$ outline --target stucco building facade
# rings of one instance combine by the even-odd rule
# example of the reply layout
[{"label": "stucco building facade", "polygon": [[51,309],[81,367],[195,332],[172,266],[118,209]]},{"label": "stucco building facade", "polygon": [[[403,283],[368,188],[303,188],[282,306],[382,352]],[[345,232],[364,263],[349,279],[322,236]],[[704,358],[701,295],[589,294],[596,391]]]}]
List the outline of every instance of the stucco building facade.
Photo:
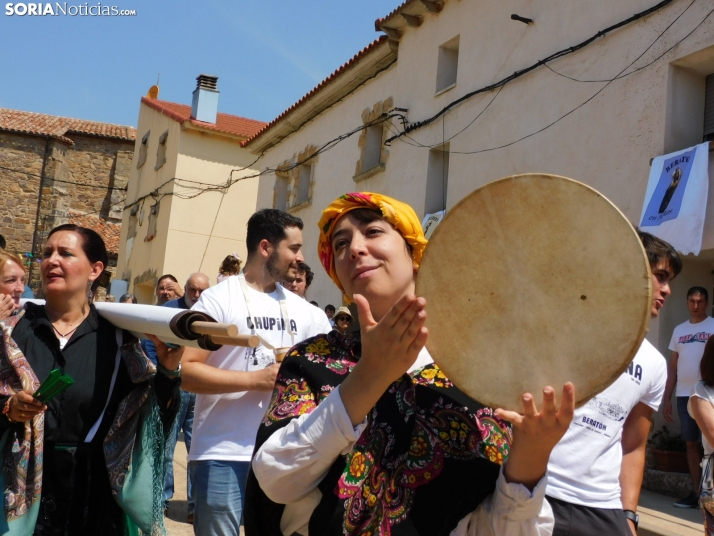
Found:
[{"label": "stucco building facade", "polygon": [[182,285],[192,272],[205,272],[214,284],[221,261],[234,251],[245,261],[245,232],[247,221],[256,208],[258,181],[253,164],[257,158],[240,145],[266,124],[241,117],[217,112],[218,101],[217,78],[202,76],[195,91],[193,106],[163,101],[157,98],[145,97],[141,99],[136,140],[123,219],[117,274],[142,303],[153,303],[155,285],[160,276],[167,273],[174,275]]},{"label": "stucco building facade", "polygon": [[[277,170],[261,177],[257,207],[284,207],[305,221],[305,257],[317,274],[308,295],[322,306],[341,303],[340,293],[318,264],[316,225],[322,209],[337,196],[350,191],[372,191],[394,196],[412,205],[419,216],[450,208],[477,187],[506,176],[532,171],[568,176],[594,187],[611,199],[636,226],[639,221],[652,158],[703,142],[706,113],[714,114],[714,19],[707,4],[674,1],[597,38],[598,33],[658,4],[651,0],[606,1],[586,4],[558,0],[544,4],[505,1],[408,0],[374,25],[385,34],[354,57],[245,144],[262,157],[260,168]],[[695,284],[714,289],[714,188],[710,188],[702,254],[686,256],[683,273],[673,282],[673,293],[660,318],[652,322],[647,336],[666,357],[673,327],[687,319],[686,290]],[[359,127],[365,128],[309,161],[305,158],[311,147],[319,147]],[[489,90],[484,88],[515,74],[505,85]],[[565,54],[544,64],[539,61],[565,49]],[[475,284],[464,270],[464,286]],[[571,52],[567,49],[596,38]],[[515,12],[523,21],[510,18]]]}]

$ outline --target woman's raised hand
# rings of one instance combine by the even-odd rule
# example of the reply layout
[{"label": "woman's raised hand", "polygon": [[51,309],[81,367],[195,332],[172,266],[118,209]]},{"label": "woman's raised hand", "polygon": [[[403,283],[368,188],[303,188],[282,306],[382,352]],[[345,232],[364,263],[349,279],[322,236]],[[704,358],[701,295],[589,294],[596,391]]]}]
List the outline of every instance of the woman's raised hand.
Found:
[{"label": "woman's raised hand", "polygon": [[572,420],[575,407],[575,390],[573,384],[569,382],[563,386],[561,404],[558,408],[554,389],[548,385],[543,391],[543,407],[539,413],[533,396],[529,392],[522,396],[523,413],[498,409],[495,413],[497,417],[512,423],[514,437],[508,460],[504,469],[504,475],[509,482],[521,483],[532,490],[545,473],[551,452],[566,432]]},{"label": "woman's raised hand", "polygon": [[362,296],[356,293],[354,299],[357,306],[361,332],[362,354],[361,360],[369,362],[373,373],[383,377],[387,385],[391,384],[409,369],[426,343],[428,332],[424,326],[426,319],[426,299],[410,295],[402,297],[378,323],[373,319],[368,301]]},{"label": "woman's raised hand", "polygon": [[6,295],[0,294],[0,320],[10,317],[17,306],[11,295]]},{"label": "woman's raised hand", "polygon": [[360,360],[348,377],[340,386],[342,401],[353,424],[361,423],[366,415],[376,403],[391,383],[403,375],[415,361],[427,341],[428,331],[424,324],[426,320],[426,300],[420,297],[404,296],[395,304],[379,322],[373,318],[368,301],[361,295],[355,294],[354,299],[357,306],[360,324],[362,353]]}]

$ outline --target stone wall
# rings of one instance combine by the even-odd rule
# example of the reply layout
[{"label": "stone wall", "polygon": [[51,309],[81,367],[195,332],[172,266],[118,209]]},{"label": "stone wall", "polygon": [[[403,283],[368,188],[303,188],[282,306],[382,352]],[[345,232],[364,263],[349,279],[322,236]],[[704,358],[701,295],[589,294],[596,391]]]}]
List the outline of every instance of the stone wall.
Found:
[{"label": "stone wall", "polygon": [[[70,211],[77,213],[94,213],[114,223],[121,223],[125,192],[135,142],[76,135],[68,135],[73,144],[60,140],[0,132],[0,233],[6,238],[8,249],[21,254],[31,251],[34,241],[36,257],[40,252],[41,245],[50,229],[68,221]],[[39,288],[39,271],[36,264],[30,267],[31,287]],[[40,193],[40,177],[43,185]]]}]

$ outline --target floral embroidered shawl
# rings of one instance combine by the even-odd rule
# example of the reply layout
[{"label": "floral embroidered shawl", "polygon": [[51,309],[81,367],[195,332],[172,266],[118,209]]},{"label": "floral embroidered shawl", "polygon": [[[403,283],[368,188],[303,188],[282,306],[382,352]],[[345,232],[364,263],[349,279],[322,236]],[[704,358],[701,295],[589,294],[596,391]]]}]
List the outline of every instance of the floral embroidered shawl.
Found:
[{"label": "floral embroidered shawl", "polygon": [[[116,415],[103,444],[112,495],[127,512],[123,494],[130,470],[141,475],[141,488],[148,488],[142,495],[145,504],[138,510],[130,507],[128,513],[147,535],[165,535],[163,523],[163,450],[165,433],[152,389],[152,379],[156,372],[155,367],[143,353],[138,340],[130,336],[121,347],[122,360],[135,387],[119,404]],[[29,512],[41,497],[43,467],[44,413],[31,420],[21,430],[16,427],[10,429],[2,455],[6,522],[16,521]],[[0,340],[0,396],[10,396],[23,389],[35,391],[40,383],[24,355],[12,338],[12,332],[26,311],[22,311],[0,322],[2,333]],[[150,447],[146,452],[140,448],[144,445]],[[34,525],[34,520],[28,520],[27,526]],[[149,471],[143,470],[142,465],[151,467]]]},{"label": "floral embroidered shawl", "polygon": [[[508,424],[495,418],[492,410],[469,398],[451,383],[437,366],[433,364],[404,376],[392,384],[369,414],[367,427],[350,453],[337,459],[319,486],[323,498],[310,517],[309,530],[311,536],[374,534],[408,536],[447,535],[494,490],[500,467],[507,457],[511,440],[511,431]],[[358,334],[344,336],[333,332],[306,340],[291,350],[281,366],[270,404],[258,432],[256,450],[277,430],[299,415],[310,412],[340,384],[358,361],[362,349]],[[246,535],[280,535],[280,522],[284,507],[269,500],[261,490],[252,472],[248,482],[245,519]]]}]

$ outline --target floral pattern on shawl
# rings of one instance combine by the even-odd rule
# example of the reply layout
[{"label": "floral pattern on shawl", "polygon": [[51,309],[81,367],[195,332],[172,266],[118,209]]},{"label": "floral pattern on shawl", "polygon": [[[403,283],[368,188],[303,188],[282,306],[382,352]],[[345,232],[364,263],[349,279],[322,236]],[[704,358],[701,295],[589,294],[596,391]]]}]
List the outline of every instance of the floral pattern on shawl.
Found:
[{"label": "floral pattern on shawl", "polygon": [[[348,454],[337,458],[319,486],[323,498],[310,519],[310,533],[330,535],[392,534],[419,535],[447,535],[494,490],[501,464],[507,459],[512,432],[508,424],[496,418],[492,410],[471,399],[454,386],[434,363],[401,377],[392,384],[369,414],[367,428]],[[339,361],[349,371],[358,363],[361,353],[360,334],[341,335],[333,331],[301,342],[287,354],[278,374],[271,402],[258,432],[256,448],[260,447],[273,433],[295,418],[312,411],[348,376],[341,369],[329,365]],[[283,506],[268,500],[254,477],[249,479],[246,507],[246,527],[257,533],[279,535]],[[440,511],[439,517],[429,513],[435,509]]]},{"label": "floral pattern on shawl", "polygon": [[[4,491],[5,509],[8,521],[16,519],[24,515],[33,504],[40,499],[43,469],[44,414],[40,413],[33,419],[25,423],[21,431],[18,425],[13,426],[10,430],[3,454],[3,471],[6,487]],[[0,396],[9,397],[22,390],[36,391],[41,385],[24,355],[10,335],[26,311],[22,311],[0,322],[2,333],[2,346],[0,350]]]},{"label": "floral pattern on shawl", "polygon": [[397,431],[375,414],[381,410],[377,405],[370,416],[368,427],[348,455],[345,469],[339,480],[336,491],[339,497],[346,500],[344,522],[345,534],[391,534],[391,526],[404,520],[412,506],[416,489],[439,477],[444,467],[445,459],[468,460],[483,458],[500,465],[507,458],[511,436],[510,430],[505,423],[496,419],[491,408],[482,408],[472,413],[452,402],[439,398],[427,408],[416,404],[415,385],[429,385],[441,378],[448,382],[438,366],[431,364],[409,376],[405,376],[391,386],[388,393],[394,396],[399,413],[415,420],[407,453],[395,449]]}]

